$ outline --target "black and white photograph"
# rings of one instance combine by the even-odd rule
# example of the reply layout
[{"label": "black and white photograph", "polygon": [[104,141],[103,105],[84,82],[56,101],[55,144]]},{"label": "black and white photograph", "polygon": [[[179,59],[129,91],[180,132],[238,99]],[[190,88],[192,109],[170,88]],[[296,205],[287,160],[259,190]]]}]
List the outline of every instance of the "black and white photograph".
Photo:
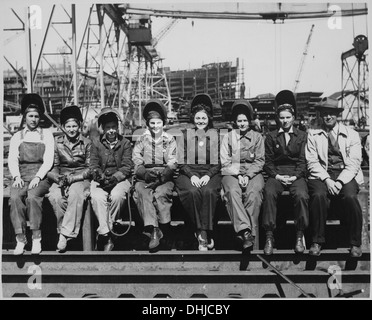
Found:
[{"label": "black and white photograph", "polygon": [[370,124],[369,99],[369,32],[371,28],[368,2],[212,1],[144,1],[115,2],[22,0],[2,2],[1,46],[2,104],[2,209],[0,229],[1,261],[0,300],[84,300],[88,299],[142,301],[142,305],[134,311],[137,317],[160,315],[164,317],[213,316],[232,316],[236,300],[333,300],[338,299],[367,300],[371,298],[369,151]]}]

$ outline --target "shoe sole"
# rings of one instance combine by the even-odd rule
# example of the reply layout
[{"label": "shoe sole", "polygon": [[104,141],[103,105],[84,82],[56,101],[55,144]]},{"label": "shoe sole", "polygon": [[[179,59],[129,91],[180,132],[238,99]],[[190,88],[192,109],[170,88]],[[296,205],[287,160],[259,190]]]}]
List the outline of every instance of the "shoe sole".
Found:
[{"label": "shoe sole", "polygon": [[360,258],[362,256],[362,252],[360,255],[356,255],[350,254],[350,257],[353,258]]},{"label": "shoe sole", "polygon": [[309,255],[312,256],[317,256],[315,257],[320,256],[321,253],[320,252],[316,254],[309,252]]}]

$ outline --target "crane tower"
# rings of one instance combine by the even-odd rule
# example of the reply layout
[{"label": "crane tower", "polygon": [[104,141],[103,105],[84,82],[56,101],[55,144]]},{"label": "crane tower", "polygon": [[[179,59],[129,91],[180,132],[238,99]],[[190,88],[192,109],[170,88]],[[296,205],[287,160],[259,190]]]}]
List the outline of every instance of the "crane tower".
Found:
[{"label": "crane tower", "polygon": [[308,49],[311,39],[314,27],[314,23],[311,27],[311,29],[306,43],[305,46],[302,57],[296,77],[293,93],[296,94],[297,89],[299,84],[305,60],[307,56]]}]

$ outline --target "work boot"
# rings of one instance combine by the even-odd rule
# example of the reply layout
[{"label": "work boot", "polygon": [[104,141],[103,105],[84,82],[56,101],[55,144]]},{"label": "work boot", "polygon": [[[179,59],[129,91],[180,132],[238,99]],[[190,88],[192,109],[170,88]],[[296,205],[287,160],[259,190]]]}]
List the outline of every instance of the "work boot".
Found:
[{"label": "work boot", "polygon": [[33,239],[32,242],[32,247],[31,254],[37,255],[41,253],[42,250],[41,245],[41,238],[36,238],[38,239]]},{"label": "work boot", "polygon": [[27,241],[25,242],[18,239],[18,237],[16,237],[17,244],[13,252],[14,255],[22,255],[25,251],[24,249],[27,243]]},{"label": "work boot", "polygon": [[205,230],[200,230],[202,231],[198,231],[195,235],[198,241],[198,250],[201,251],[208,251],[208,247],[206,246],[208,245],[207,234]]},{"label": "work boot", "polygon": [[61,253],[66,251],[67,245],[67,241],[71,239],[67,237],[62,234],[59,235],[59,240],[57,246],[57,251]]},{"label": "work boot", "polygon": [[170,222],[163,224],[159,223],[159,227],[163,234],[163,238],[161,241],[161,245],[162,249],[167,250],[171,250],[173,247],[173,240],[171,228],[171,223]]},{"label": "work boot", "polygon": [[37,229],[36,230],[32,230],[32,247],[31,254],[35,254],[36,255],[40,254],[42,250],[41,245],[41,230]]},{"label": "work boot", "polygon": [[209,231],[207,234],[207,247],[210,251],[211,250],[214,248],[214,241],[212,231]]},{"label": "work boot", "polygon": [[356,246],[352,245],[350,249],[350,256],[354,258],[357,258],[362,256],[362,251],[361,246]]},{"label": "work boot", "polygon": [[103,251],[104,251],[108,252],[113,250],[114,246],[114,243],[111,237],[111,236],[108,235],[107,238],[108,238],[104,246]]},{"label": "work boot", "polygon": [[248,230],[243,233],[243,250],[245,250],[249,248],[253,247],[255,241],[255,237],[252,234],[250,230]]},{"label": "work boot", "polygon": [[161,240],[163,238],[163,234],[161,230],[157,227],[154,227],[152,232],[149,244],[149,249],[150,251],[153,250],[158,247],[160,243],[160,238]]},{"label": "work boot", "polygon": [[310,248],[309,253],[309,255],[315,256],[319,256],[321,253],[321,244],[317,243],[313,243]]},{"label": "work boot", "polygon": [[303,232],[299,232],[301,231],[297,232],[295,246],[294,251],[297,253],[303,253],[305,251],[305,247],[303,239]]},{"label": "work boot", "polygon": [[275,238],[274,240],[273,232],[271,231],[267,231],[266,234],[266,240],[264,250],[264,254],[267,255],[272,255],[275,243]]}]

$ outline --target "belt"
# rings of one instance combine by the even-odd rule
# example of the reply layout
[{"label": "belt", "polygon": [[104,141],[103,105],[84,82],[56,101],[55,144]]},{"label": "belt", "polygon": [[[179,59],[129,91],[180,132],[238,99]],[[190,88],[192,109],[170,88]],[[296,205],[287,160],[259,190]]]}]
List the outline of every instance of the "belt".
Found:
[{"label": "belt", "polygon": [[345,168],[344,164],[338,164],[334,165],[330,164],[328,167],[329,169],[336,170],[343,170]]}]

